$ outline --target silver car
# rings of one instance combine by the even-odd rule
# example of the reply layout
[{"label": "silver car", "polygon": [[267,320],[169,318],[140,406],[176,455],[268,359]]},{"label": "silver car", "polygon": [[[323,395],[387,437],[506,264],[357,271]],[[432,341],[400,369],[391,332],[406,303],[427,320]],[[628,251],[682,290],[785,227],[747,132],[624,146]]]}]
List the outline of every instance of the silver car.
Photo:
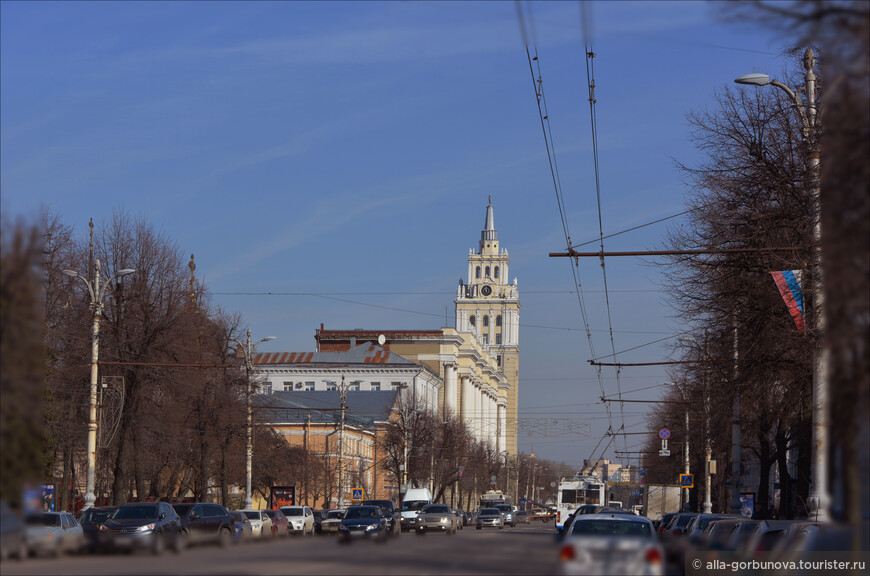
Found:
[{"label": "silver car", "polygon": [[422,508],[417,517],[415,531],[418,535],[422,535],[430,531],[444,532],[448,535],[454,535],[457,530],[457,518],[448,504],[428,504]]},{"label": "silver car", "polygon": [[40,512],[28,514],[25,518],[27,548],[31,553],[55,556],[67,552],[78,552],[85,544],[84,531],[72,514],[64,512]]},{"label": "silver car", "polygon": [[476,529],[480,530],[485,527],[495,527],[499,529],[504,529],[504,521],[502,513],[497,508],[481,508],[476,516],[475,523]]},{"label": "silver car", "polygon": [[246,516],[251,523],[252,531],[253,538],[270,537],[275,535],[272,522],[268,515],[262,510],[245,509],[240,511]]},{"label": "silver car", "polygon": [[563,574],[619,574],[658,575],[663,574],[664,562],[664,553],[657,540],[653,524],[649,519],[632,515],[602,513],[576,516],[564,538],[560,552]]}]

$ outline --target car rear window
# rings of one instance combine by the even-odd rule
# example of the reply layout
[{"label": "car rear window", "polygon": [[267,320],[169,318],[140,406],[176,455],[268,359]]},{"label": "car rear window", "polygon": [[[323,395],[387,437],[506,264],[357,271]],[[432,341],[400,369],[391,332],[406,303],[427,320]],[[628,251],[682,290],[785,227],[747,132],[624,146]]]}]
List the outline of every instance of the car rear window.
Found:
[{"label": "car rear window", "polygon": [[627,536],[650,537],[652,533],[648,524],[644,522],[639,522],[608,520],[604,519],[600,520],[578,520],[573,523],[572,532],[573,535]]},{"label": "car rear window", "polygon": [[285,516],[291,517],[302,516],[304,515],[303,508],[299,507],[282,507],[281,510]]}]

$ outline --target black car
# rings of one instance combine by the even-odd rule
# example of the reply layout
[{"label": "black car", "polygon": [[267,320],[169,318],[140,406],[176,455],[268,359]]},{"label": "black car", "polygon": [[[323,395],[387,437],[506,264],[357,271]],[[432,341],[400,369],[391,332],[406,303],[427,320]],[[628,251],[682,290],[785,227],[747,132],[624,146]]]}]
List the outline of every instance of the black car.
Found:
[{"label": "black car", "polygon": [[392,500],[363,500],[360,505],[367,506],[378,506],[386,518],[387,522],[387,534],[391,536],[399,536],[401,533],[401,516],[400,509],[396,506]]},{"label": "black car", "polygon": [[347,509],[344,517],[339,526],[339,538],[341,543],[349,543],[352,539],[361,538],[373,539],[380,542],[384,542],[388,536],[386,526],[387,520],[379,506],[352,506]]},{"label": "black car", "polygon": [[322,527],[321,523],[326,517],[328,511],[322,510],[313,510],[314,524],[314,529],[316,534],[322,534]]},{"label": "black car", "polygon": [[171,505],[164,502],[133,502],[120,505],[100,527],[99,543],[101,548],[116,549],[149,549],[156,555],[161,554],[167,546],[177,553],[183,549],[184,543],[182,536],[181,520]]},{"label": "black car", "polygon": [[92,507],[84,511],[79,519],[85,538],[86,546],[87,551],[95,552],[99,547],[99,541],[100,527],[110,516],[115,510],[115,506],[108,506],[104,507]]},{"label": "black car", "polygon": [[187,544],[216,543],[222,547],[225,547],[232,543],[235,530],[235,523],[228,510],[223,505],[207,503],[181,503],[172,505],[180,518],[182,531]]}]

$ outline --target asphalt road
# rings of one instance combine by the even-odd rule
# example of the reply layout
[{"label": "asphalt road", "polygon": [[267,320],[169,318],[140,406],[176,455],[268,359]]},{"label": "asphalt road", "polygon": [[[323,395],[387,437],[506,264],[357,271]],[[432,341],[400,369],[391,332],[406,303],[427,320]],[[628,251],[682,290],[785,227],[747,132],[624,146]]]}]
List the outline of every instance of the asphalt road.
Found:
[{"label": "asphalt road", "polygon": [[269,575],[308,574],[320,576],[347,575],[505,575],[510,574],[537,575],[558,574],[559,558],[552,525],[534,523],[501,530],[465,528],[454,536],[433,533],[422,536],[406,533],[384,544],[362,541],[340,546],[334,537],[286,538],[221,549],[214,546],[192,547],[177,555],[168,552],[158,557],[145,553],[93,556],[83,555],[54,558],[30,558],[23,562],[12,560],[3,562],[0,570],[3,576],[26,575],[115,575],[136,574]]}]

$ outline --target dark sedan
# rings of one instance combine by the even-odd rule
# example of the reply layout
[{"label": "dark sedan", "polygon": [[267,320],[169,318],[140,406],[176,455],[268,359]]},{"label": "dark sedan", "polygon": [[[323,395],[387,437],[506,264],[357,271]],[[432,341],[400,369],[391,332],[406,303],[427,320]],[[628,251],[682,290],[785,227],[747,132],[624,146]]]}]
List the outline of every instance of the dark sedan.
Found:
[{"label": "dark sedan", "polygon": [[79,520],[85,537],[86,547],[87,550],[93,552],[97,550],[99,546],[99,537],[100,527],[109,517],[115,510],[114,506],[106,507],[92,507],[83,512]]},{"label": "dark sedan", "polygon": [[235,523],[228,510],[221,505],[208,503],[181,503],[172,505],[180,518],[183,535],[189,544],[208,543],[216,543],[222,547],[226,547],[232,542],[235,531]]},{"label": "dark sedan", "polygon": [[387,520],[379,506],[352,506],[347,509],[344,517],[339,526],[339,532],[340,542],[347,543],[354,539],[362,537],[384,542],[388,536],[387,529]]}]

